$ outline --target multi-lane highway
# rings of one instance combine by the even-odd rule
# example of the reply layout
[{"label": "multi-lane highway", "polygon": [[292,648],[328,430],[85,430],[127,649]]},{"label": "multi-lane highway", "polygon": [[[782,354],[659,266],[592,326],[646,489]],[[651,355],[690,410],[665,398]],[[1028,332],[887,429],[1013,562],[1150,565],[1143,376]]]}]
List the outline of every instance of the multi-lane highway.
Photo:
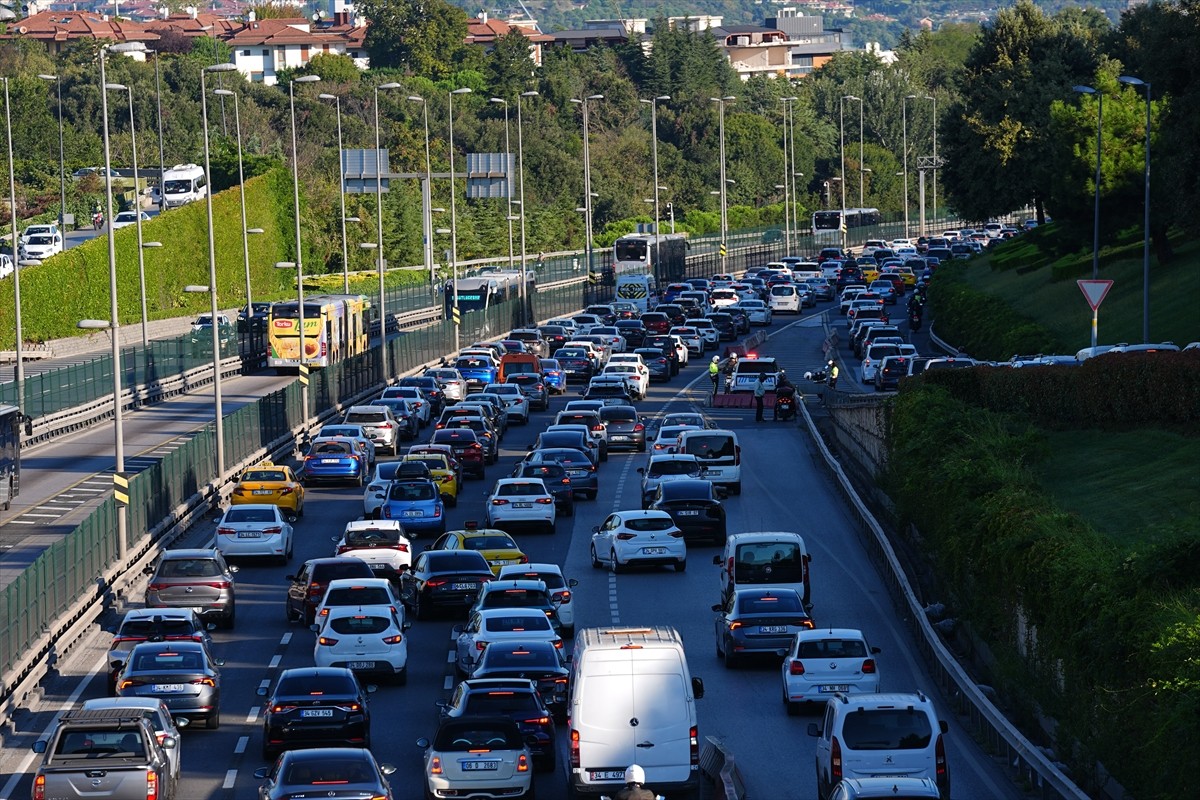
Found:
[{"label": "multi-lane highway", "polygon": [[[600,494],[595,501],[579,502],[574,517],[560,518],[554,535],[517,535],[530,559],[560,563],[566,575],[580,580],[574,598],[578,626],[664,624],[675,626],[683,636],[692,673],[705,679],[707,694],[698,704],[701,735],[719,737],[736,755],[752,798],[815,798],[814,741],[805,731],[814,714],[788,718],[781,703],[778,662],[773,657],[729,672],[715,655],[711,606],[716,600],[718,583],[710,547],[694,547],[686,573],[657,568],[614,575],[590,567],[587,554],[591,528],[612,510],[638,507],[639,480],[636,470],[646,456],[615,454],[601,468]],[[873,566],[859,545],[854,523],[839,500],[803,428],[792,424],[753,421],[752,411],[707,408],[702,363],[695,360],[672,383],[656,385],[641,406],[644,414],[700,408],[717,424],[735,429],[741,437],[744,456],[743,493],[726,500],[730,531],[793,530],[803,534],[813,557],[813,616],[818,625],[861,627],[882,651],[878,658],[884,690],[932,692],[950,725],[949,754],[954,799],[1019,798],[1002,767],[980,750],[940,698]],[[259,782],[251,774],[262,765],[259,686],[268,685],[281,669],[312,664],[313,633],[283,618],[284,575],[294,572],[303,559],[331,554],[330,538],[361,513],[361,489],[321,488],[309,490],[306,516],[298,523],[295,560],[289,568],[245,563],[237,577],[239,615],[235,630],[215,633],[217,655],[224,658],[221,730],[188,729],[182,737],[184,778],[178,797],[195,800],[254,797]],[[433,702],[448,696],[452,683],[452,618],[417,622],[409,632],[410,676],[406,686],[382,686],[372,698],[374,752],[379,760],[398,767],[391,781],[397,797],[416,798],[422,792],[421,753],[414,740],[433,731],[439,713]],[[61,661],[41,706],[20,717],[3,753],[3,771],[12,774],[0,797],[28,797],[31,762],[26,747],[51,721],[54,712],[78,700],[103,694],[103,658],[109,637],[100,633]],[[488,468],[486,480],[469,482],[457,508],[448,511],[451,528],[482,517],[484,495],[494,479],[506,475],[551,414],[540,413],[525,427],[513,427],[504,439],[502,462]],[[824,331],[816,317],[803,317],[794,324],[777,320],[771,340],[760,349],[779,358],[792,377],[820,363]],[[562,765],[558,773],[537,776],[535,785],[542,799],[567,796]],[[187,544],[202,544],[213,537],[209,522],[192,531]],[[567,764],[560,725],[560,765]],[[562,407],[565,399],[555,398],[550,413]]]}]

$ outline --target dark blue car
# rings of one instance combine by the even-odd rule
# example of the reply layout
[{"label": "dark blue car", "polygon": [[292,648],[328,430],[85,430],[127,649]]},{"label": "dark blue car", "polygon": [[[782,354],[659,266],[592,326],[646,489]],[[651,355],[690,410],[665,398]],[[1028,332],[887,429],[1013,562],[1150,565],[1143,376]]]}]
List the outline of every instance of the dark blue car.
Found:
[{"label": "dark blue car", "polygon": [[314,438],[300,468],[300,478],[305,484],[317,481],[327,481],[350,482],[362,486],[366,478],[367,462],[366,457],[357,453],[356,445],[353,440],[341,437]]},{"label": "dark blue car", "polygon": [[482,391],[485,386],[498,382],[498,369],[486,358],[474,356],[464,356],[459,358],[454,362],[453,367],[458,370],[466,382],[468,392],[475,391]]},{"label": "dark blue car", "polygon": [[566,391],[566,375],[558,361],[555,359],[539,359],[539,366],[542,373],[544,382],[550,391],[556,394],[564,394]]}]

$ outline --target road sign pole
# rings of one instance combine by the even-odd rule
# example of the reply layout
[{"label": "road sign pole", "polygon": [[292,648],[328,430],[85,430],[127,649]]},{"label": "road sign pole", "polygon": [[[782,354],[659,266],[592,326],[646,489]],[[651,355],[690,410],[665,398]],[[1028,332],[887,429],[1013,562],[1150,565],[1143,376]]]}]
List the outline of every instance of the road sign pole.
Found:
[{"label": "road sign pole", "polygon": [[1091,328],[1091,348],[1093,356],[1098,345],[1098,310],[1103,301],[1113,284],[1113,280],[1080,280],[1076,282],[1093,312]]},{"label": "road sign pole", "polygon": [[1093,310],[1093,314],[1091,326],[1091,344],[1093,355],[1095,352],[1095,348],[1097,347],[1098,335],[1098,306]]}]

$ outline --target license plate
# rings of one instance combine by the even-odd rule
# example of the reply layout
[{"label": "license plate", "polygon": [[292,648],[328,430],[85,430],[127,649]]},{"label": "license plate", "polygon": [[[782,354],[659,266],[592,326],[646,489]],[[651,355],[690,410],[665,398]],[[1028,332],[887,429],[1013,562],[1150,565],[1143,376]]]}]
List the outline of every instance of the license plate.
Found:
[{"label": "license plate", "polygon": [[693,510],[682,510],[678,512],[680,516],[698,516],[700,511]]},{"label": "license plate", "polygon": [[785,634],[788,630],[787,626],[759,626],[759,632],[763,634]]},{"label": "license plate", "polygon": [[819,692],[824,693],[848,692],[850,688],[849,685],[823,685],[819,687]]},{"label": "license plate", "polygon": [[252,494],[258,496],[267,495],[271,495],[275,493],[275,491],[270,489],[258,489],[252,491]]},{"label": "license plate", "polygon": [[238,539],[254,539],[261,538],[260,532],[254,531],[238,531]]},{"label": "license plate", "polygon": [[623,781],[625,774],[623,770],[604,770],[602,771],[589,771],[589,780],[594,781],[614,781],[619,780]]},{"label": "license plate", "polygon": [[667,552],[666,548],[662,547],[643,547],[643,553],[647,555],[665,555]]},{"label": "license plate", "polygon": [[493,771],[498,769],[500,762],[496,760],[494,761],[468,761],[460,762],[464,771]]},{"label": "license plate", "polygon": [[406,510],[402,513],[404,517],[421,517],[424,515],[422,510],[416,509],[411,510]]},{"label": "license plate", "polygon": [[181,684],[154,684],[151,689],[157,693],[178,693],[184,691],[184,686]]},{"label": "license plate", "polygon": [[359,669],[374,669],[376,665],[376,661],[353,661],[348,663],[348,668],[352,670]]},{"label": "license plate", "polygon": [[373,571],[384,571],[390,568],[390,565],[382,563],[370,563],[369,566]]},{"label": "license plate", "polygon": [[340,459],[334,458],[325,458],[321,459],[321,464],[336,464],[340,463]]},{"label": "license plate", "polygon": [[567,470],[568,476],[575,477],[580,477],[586,474],[586,470]]},{"label": "license plate", "polygon": [[532,508],[532,503],[524,503],[518,502],[513,504],[513,508],[524,509],[528,509]]},{"label": "license plate", "polygon": [[456,591],[478,590],[478,583],[451,583],[450,589]]},{"label": "license plate", "polygon": [[331,718],[333,715],[333,709],[306,709],[301,711],[300,716],[303,718]]},{"label": "license plate", "polygon": [[625,441],[629,439],[629,435],[619,434],[614,434],[608,437],[614,441]]}]

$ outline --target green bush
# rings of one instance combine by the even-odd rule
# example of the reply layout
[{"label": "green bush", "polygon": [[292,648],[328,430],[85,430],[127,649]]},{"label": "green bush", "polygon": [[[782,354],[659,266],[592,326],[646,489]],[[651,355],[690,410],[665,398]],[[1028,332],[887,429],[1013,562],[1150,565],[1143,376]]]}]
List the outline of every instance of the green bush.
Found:
[{"label": "green bush", "polygon": [[[110,319],[108,237],[100,237],[71,248],[37,266],[21,269],[23,335],[26,341],[39,342],[80,334],[75,324],[82,319]],[[185,284],[209,284],[206,202],[188,204],[142,224],[143,242],[161,241],[162,247],[145,249],[143,256],[149,318],[157,319],[188,315],[209,309],[208,295],[184,293]],[[272,268],[276,261],[292,260],[294,243],[287,233],[293,229],[291,184],[282,168],[246,182],[247,228],[262,228],[266,233],[249,236],[252,292],[255,300],[281,299],[291,273]],[[226,308],[244,304],[246,283],[241,228],[240,195],[236,188],[213,196],[213,223],[219,305]],[[136,227],[131,225],[114,232],[119,318],[122,326],[141,322]],[[12,313],[0,314],[0,348],[11,349],[16,341]],[[13,309],[13,280],[0,284],[0,308]]]},{"label": "green bush", "polygon": [[1049,331],[1034,321],[1020,315],[1000,299],[971,287],[964,279],[965,266],[952,264],[940,268],[929,295],[937,335],[973,357],[988,360],[1007,360],[1016,354],[1050,353],[1062,351],[1063,347]]}]

